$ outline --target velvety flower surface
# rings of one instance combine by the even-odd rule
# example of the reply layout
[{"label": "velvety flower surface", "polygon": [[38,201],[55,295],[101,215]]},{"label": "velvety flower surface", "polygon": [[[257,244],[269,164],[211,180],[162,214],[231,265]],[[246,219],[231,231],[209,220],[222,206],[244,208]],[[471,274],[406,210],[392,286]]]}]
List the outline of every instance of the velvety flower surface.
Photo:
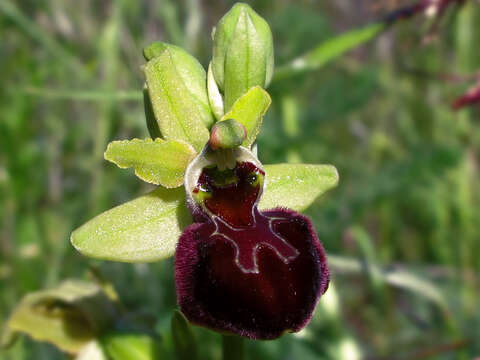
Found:
[{"label": "velvety flower surface", "polygon": [[324,251],[309,219],[293,211],[281,208],[261,212],[256,208],[263,189],[264,173],[261,168],[252,162],[242,160],[231,170],[220,171],[214,166],[203,167],[192,191],[194,200],[205,214],[205,222],[191,224],[180,237],[176,253],[176,281],[178,302],[182,311],[191,322],[220,331],[231,332],[254,339],[270,339],[278,337],[287,331],[298,331],[306,325],[310,318],[320,295],[328,288],[329,275]]}]

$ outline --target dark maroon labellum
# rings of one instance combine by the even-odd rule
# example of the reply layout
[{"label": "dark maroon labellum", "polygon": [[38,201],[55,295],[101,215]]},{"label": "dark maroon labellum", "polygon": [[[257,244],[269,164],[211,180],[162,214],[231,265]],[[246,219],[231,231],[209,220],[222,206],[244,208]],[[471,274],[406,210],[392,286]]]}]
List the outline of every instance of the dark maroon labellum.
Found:
[{"label": "dark maroon labellum", "polygon": [[272,339],[280,336],[287,331],[298,331],[308,323],[319,297],[328,287],[329,275],[324,251],[308,218],[288,209],[277,209],[260,212],[257,206],[263,187],[264,172],[250,161],[238,162],[233,170],[220,171],[216,166],[204,167],[192,192],[195,200],[207,215],[205,222],[190,225],[180,237],[176,254],[176,281],[178,302],[182,311],[191,322],[220,331],[229,332],[255,339]]}]

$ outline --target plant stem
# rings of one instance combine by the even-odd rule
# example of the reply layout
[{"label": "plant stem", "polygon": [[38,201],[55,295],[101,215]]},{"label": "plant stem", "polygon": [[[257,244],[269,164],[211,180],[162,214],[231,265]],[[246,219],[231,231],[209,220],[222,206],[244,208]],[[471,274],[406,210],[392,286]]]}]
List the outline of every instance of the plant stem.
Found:
[{"label": "plant stem", "polygon": [[245,351],[243,338],[235,335],[222,335],[222,356],[223,360],[243,360],[245,356]]}]

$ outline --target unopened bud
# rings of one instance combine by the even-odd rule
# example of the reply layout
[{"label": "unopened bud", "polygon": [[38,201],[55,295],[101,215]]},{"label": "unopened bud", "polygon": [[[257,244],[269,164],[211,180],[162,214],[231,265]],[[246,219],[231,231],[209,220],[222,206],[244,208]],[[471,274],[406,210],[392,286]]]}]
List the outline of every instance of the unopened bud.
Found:
[{"label": "unopened bud", "polygon": [[245,127],[240,123],[233,119],[228,119],[223,121],[217,122],[212,128],[209,142],[210,146],[213,150],[222,149],[231,149],[240,146],[246,138],[247,134]]},{"label": "unopened bud", "polygon": [[258,85],[264,88],[268,86],[273,74],[274,63],[272,34],[269,26],[266,21],[255,12],[249,5],[242,3],[237,3],[232,8],[219,22],[213,34],[214,45],[213,52],[212,68],[215,79],[219,87],[224,92],[225,104],[225,112],[227,112],[236,100],[252,87]]}]

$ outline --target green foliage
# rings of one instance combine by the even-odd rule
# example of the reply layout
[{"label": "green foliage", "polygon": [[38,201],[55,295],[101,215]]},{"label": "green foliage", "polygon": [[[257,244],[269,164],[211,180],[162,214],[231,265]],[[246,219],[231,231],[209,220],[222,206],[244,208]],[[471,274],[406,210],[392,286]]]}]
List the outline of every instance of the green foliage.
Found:
[{"label": "green foliage", "polygon": [[[15,309],[7,323],[4,336],[5,340],[10,339],[14,333],[26,334],[38,341],[45,341],[53,344],[68,353],[77,354],[106,327],[113,322],[117,314],[115,306],[101,288],[94,284],[77,281],[66,281],[56,288],[32,293],[25,296]],[[5,345],[9,345],[6,340],[1,342]]]},{"label": "green foliage", "polygon": [[176,360],[197,360],[197,346],[194,335],[190,326],[187,320],[179,310],[175,310],[172,317],[171,324],[171,328],[172,336],[175,350]]},{"label": "green foliage", "polygon": [[146,334],[132,333],[111,333],[103,336],[101,339],[102,346],[111,360],[143,360],[160,359],[165,358],[164,352],[158,340],[154,337]]},{"label": "green foliage", "polygon": [[137,176],[144,181],[169,188],[180,187],[183,183],[185,170],[189,163],[196,155],[195,150],[188,144],[179,141],[171,140],[163,140],[158,138],[154,140],[149,139],[145,140],[136,139],[110,142],[104,155],[105,159],[111,161],[121,168],[128,168],[133,167]]},{"label": "green foliage", "polygon": [[[438,307],[443,313],[447,317],[450,313],[446,299],[440,288],[431,282],[427,281],[417,274],[403,269],[392,270],[390,269],[383,269],[377,265],[373,260],[366,260],[366,263],[369,268],[370,275],[374,277],[376,282],[384,282],[397,288],[410,291],[416,295],[424,298],[430,301]],[[357,274],[363,271],[364,264],[360,261],[335,255],[329,257],[329,265],[340,274]]]},{"label": "green foliage", "polygon": [[282,80],[298,74],[319,69],[329,62],[341,56],[345,53],[374,38],[387,28],[385,23],[374,23],[359,29],[355,29],[331,38],[323,42],[319,45],[305,54],[295,59],[290,63],[279,67],[275,72],[274,81]]}]

